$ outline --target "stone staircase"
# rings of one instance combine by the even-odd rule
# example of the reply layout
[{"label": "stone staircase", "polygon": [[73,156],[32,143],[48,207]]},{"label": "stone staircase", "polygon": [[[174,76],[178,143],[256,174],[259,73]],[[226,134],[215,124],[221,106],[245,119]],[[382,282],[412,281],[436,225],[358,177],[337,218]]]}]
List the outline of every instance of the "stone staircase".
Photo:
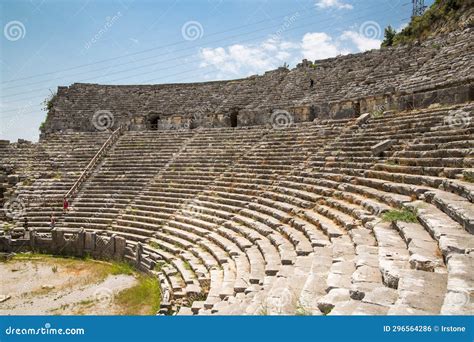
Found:
[{"label": "stone staircase", "polygon": [[[8,155],[3,156],[2,165],[9,168],[14,173],[10,176],[16,178],[15,185],[7,196],[11,200],[18,200],[25,209],[29,224],[29,228],[38,230],[49,229],[50,221],[50,215],[54,214],[58,219],[62,214],[63,197],[73,185],[85,167],[109,137],[111,133],[83,133],[58,133],[52,134],[38,144],[20,143],[10,145]],[[23,221],[18,225],[23,227]]]},{"label": "stone staircase", "polygon": [[[81,228],[101,234],[124,236],[127,240],[127,248],[142,249],[149,271],[159,277],[162,289],[162,313],[213,315],[248,314],[379,315],[472,314],[474,280],[471,273],[474,243],[473,230],[474,219],[472,174],[473,162],[473,104],[371,116],[364,120],[320,120],[296,125],[280,130],[262,127],[214,128],[179,131],[124,132],[79,191],[61,225],[68,228]],[[54,135],[31,149],[53,154],[66,172],[79,172],[107,138],[106,134]],[[32,185],[18,185],[17,194],[39,193],[56,196],[72,185],[62,178],[56,182],[38,179]],[[383,221],[382,214],[410,208],[416,213],[416,222]],[[28,208],[28,215],[37,228],[43,226],[39,210],[49,213],[51,208]],[[465,120],[460,124],[448,119],[453,111],[463,111]],[[17,165],[35,165],[20,153]],[[392,142],[375,154],[373,147],[386,141]],[[38,167],[49,169],[39,160]]]}]

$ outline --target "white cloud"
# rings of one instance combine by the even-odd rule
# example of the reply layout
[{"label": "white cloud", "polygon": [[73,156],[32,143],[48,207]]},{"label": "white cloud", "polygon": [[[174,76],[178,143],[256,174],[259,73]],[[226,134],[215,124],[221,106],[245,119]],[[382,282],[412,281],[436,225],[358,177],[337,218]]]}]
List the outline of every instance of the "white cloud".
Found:
[{"label": "white cloud", "polygon": [[342,40],[350,40],[357,48],[359,52],[375,49],[380,48],[381,43],[382,41],[377,39],[371,38],[365,36],[359,32],[353,31],[344,31],[340,38]]},{"label": "white cloud", "polygon": [[328,34],[324,33],[307,33],[303,36],[301,45],[303,57],[309,60],[322,59],[336,56],[342,53],[342,52],[338,45]]},{"label": "white cloud", "polygon": [[290,63],[295,62],[295,51],[300,45],[271,38],[258,45],[246,45],[236,44],[226,48],[221,47],[215,48],[205,48],[201,49],[199,54],[201,58],[200,66],[203,67],[213,66],[222,73],[234,75],[247,75],[259,73],[276,68],[282,65],[286,62]]},{"label": "white cloud", "polygon": [[353,6],[349,4],[344,3],[338,0],[319,0],[316,2],[316,6],[322,9],[330,8],[343,9],[353,9]]},{"label": "white cloud", "polygon": [[228,47],[202,48],[199,53],[200,67],[211,67],[216,71],[215,75],[208,78],[228,78],[243,77],[264,72],[282,66],[285,62],[294,65],[303,59],[314,60],[322,59],[379,48],[381,44],[380,40],[364,36],[362,33],[352,30],[346,30],[339,36],[333,37],[323,32],[308,32],[299,40],[292,41],[274,37],[257,44],[248,45],[236,44]]}]

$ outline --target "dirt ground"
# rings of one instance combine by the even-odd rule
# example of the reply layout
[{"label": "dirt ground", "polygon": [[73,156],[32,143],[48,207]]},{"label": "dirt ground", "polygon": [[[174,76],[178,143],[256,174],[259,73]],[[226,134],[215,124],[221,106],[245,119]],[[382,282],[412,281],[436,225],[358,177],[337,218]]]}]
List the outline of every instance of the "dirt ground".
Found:
[{"label": "dirt ground", "polygon": [[0,262],[0,315],[113,315],[123,313],[123,308],[113,300],[118,293],[136,285],[137,281],[136,274],[114,274],[110,265],[106,263],[88,260],[63,259],[48,257],[41,257],[22,260],[13,259],[7,262]]}]

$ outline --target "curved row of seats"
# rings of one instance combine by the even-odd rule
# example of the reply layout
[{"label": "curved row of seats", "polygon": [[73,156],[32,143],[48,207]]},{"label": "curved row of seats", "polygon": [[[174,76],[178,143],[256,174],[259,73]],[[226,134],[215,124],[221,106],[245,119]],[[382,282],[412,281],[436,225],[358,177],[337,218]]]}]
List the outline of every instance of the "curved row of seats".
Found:
[{"label": "curved row of seats", "polygon": [[[185,314],[470,314],[474,281],[469,271],[473,261],[473,185],[462,174],[469,174],[472,164],[473,105],[389,114],[362,122],[356,120],[330,120],[298,125],[281,130],[261,127],[229,129],[203,129],[179,132],[125,132],[80,191],[62,225],[124,236],[130,249],[138,248],[138,242],[144,246],[144,260],[160,279],[163,294],[162,311]],[[384,213],[413,207],[418,222],[386,222],[381,219]],[[393,141],[385,151],[374,153],[372,147],[388,139]],[[462,125],[452,123],[453,111],[462,111],[464,119]]]},{"label": "curved row of seats", "polygon": [[26,214],[31,228],[40,229],[48,229],[50,224],[50,215],[54,214],[58,219],[62,213],[62,200],[64,196],[75,182],[83,170],[111,134],[107,132],[76,132],[74,133],[58,133],[50,134],[37,144],[21,143],[10,145],[6,155],[2,156],[1,161],[2,165],[10,167],[18,177],[20,181],[13,190],[9,197],[21,201],[26,209]]}]

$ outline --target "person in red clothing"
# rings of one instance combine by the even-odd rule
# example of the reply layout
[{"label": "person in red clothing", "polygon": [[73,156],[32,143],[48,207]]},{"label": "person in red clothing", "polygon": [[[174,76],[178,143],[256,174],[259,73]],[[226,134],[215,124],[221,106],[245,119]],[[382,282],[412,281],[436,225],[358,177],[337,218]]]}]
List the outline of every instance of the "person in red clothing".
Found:
[{"label": "person in red clothing", "polygon": [[63,204],[63,212],[67,212],[69,208],[69,203],[67,197],[64,197]]}]

